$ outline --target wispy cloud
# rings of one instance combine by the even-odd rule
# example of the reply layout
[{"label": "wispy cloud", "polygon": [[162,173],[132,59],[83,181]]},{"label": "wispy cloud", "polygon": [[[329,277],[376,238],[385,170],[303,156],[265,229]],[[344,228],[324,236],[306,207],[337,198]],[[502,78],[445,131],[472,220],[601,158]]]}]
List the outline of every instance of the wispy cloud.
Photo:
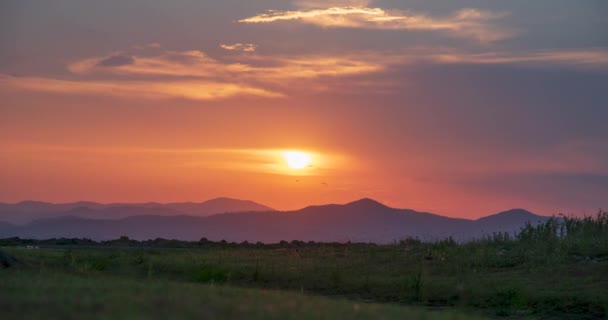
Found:
[{"label": "wispy cloud", "polygon": [[608,67],[608,49],[604,48],[593,48],[589,49],[550,50],[515,52],[495,52],[473,53],[460,53],[456,52],[450,53],[431,55],[429,57],[437,62],[443,63],[466,64],[565,64],[570,65],[600,67],[598,66]]},{"label": "wispy cloud", "polygon": [[197,80],[163,81],[138,81],[124,80],[102,81],[79,81],[37,77],[13,77],[0,74],[0,83],[3,87],[12,89],[65,94],[87,94],[107,96],[146,98],[178,98],[196,100],[215,100],[238,96],[254,96],[270,98],[282,97],[283,94],[248,85]]},{"label": "wispy cloud", "polygon": [[255,52],[257,48],[257,45],[253,44],[248,44],[236,43],[234,44],[220,44],[220,48],[231,51],[254,52]]},{"label": "wispy cloud", "polygon": [[101,60],[97,61],[97,66],[104,67],[114,67],[133,64],[135,61],[132,56],[120,54],[115,54],[117,55],[112,55]]},{"label": "wispy cloud", "polygon": [[[13,89],[69,94],[84,94],[142,98],[179,98],[197,100],[215,100],[238,96],[253,96],[269,98],[286,97],[285,91],[296,81],[317,79],[321,77],[343,77],[382,71],[382,65],[376,62],[360,59],[356,55],[348,56],[323,55],[265,56],[254,54],[236,57],[232,56],[227,60],[215,59],[198,50],[176,51],[165,50],[155,45],[150,51],[135,47],[135,52],[115,52],[108,55],[92,57],[77,61],[68,65],[68,70],[75,76],[68,79],[62,79],[39,77],[13,77],[0,74],[0,84]],[[307,86],[310,90],[320,86]]]},{"label": "wispy cloud", "polygon": [[289,56],[276,56],[265,59],[267,63],[272,63],[275,65],[268,67],[260,67],[256,68],[256,78],[263,81],[270,81],[290,79],[312,79],[320,77],[336,77],[372,73],[384,70],[384,65],[380,62],[369,60],[364,56],[360,56],[356,54],[339,56],[335,55],[311,55]]},{"label": "wispy cloud", "polygon": [[127,75],[152,75],[202,77],[215,77],[220,74],[245,72],[251,67],[237,63],[224,63],[212,58],[200,51],[194,50],[186,51],[163,51],[158,53],[148,54],[140,54],[132,55],[133,63],[113,66],[113,68],[100,68],[100,63],[115,55],[93,57],[71,63],[68,67],[69,71],[76,74],[107,73]]},{"label": "wispy cloud", "polygon": [[328,8],[314,9],[304,9],[289,11],[279,11],[271,10],[265,13],[239,20],[242,23],[268,23],[284,21],[291,21],[315,25],[330,28],[350,28],[400,30],[437,31],[446,32],[453,36],[471,38],[486,42],[499,40],[512,37],[514,32],[491,24],[492,21],[502,18],[507,14],[469,8],[460,10],[446,17],[434,17],[426,14],[399,10],[389,10],[359,6],[337,6]]},{"label": "wispy cloud", "polygon": [[155,47],[152,51],[118,52],[77,61],[67,66],[74,76],[68,79],[59,79],[39,77],[14,77],[0,74],[0,84],[6,88],[67,94],[84,94],[144,98],[177,98],[197,100],[216,100],[239,96],[254,96],[268,98],[285,97],[290,92],[304,88],[309,91],[356,91],[362,88],[375,92],[393,91],[403,85],[403,78],[398,85],[392,84],[390,79],[369,81],[365,76],[390,70],[395,67],[422,63],[433,64],[507,64],[533,67],[556,66],[596,70],[608,70],[608,49],[604,48],[510,52],[468,52],[450,48],[421,47],[401,50],[352,52],[344,55],[331,54],[305,55],[277,55],[263,56],[254,52],[246,55],[231,56],[225,60],[213,58],[200,51],[170,51]]},{"label": "wispy cloud", "polygon": [[406,65],[419,63],[438,64],[469,64],[492,65],[516,65],[530,67],[564,67],[599,71],[608,69],[608,48],[592,48],[516,51],[495,51],[473,52],[450,48],[421,47],[381,53],[371,53],[369,59],[373,59],[373,55],[382,56],[385,66],[394,65]]},{"label": "wispy cloud", "polygon": [[254,81],[258,83],[283,83],[300,79],[312,79],[322,77],[338,77],[369,73],[381,71],[383,67],[381,63],[369,60],[356,54],[339,56],[330,54],[308,55],[274,56],[262,56],[258,55],[242,57],[237,62],[214,59],[199,51],[168,51],[160,54],[150,55],[133,55],[134,62],[130,64],[117,65],[111,68],[100,67],[100,61],[107,61],[111,57],[95,57],[78,61],[69,65],[67,69],[76,74],[83,74],[106,73],[124,75],[190,77],[212,79],[226,81]]},{"label": "wispy cloud", "polygon": [[368,7],[372,2],[372,0],[296,0],[292,2],[299,8],[319,8],[342,7]]}]

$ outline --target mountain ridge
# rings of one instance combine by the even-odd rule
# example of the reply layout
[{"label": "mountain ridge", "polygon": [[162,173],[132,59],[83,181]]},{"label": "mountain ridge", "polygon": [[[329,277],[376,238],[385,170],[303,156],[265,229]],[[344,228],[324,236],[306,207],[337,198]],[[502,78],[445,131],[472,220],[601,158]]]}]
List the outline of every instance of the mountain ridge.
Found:
[{"label": "mountain ridge", "polygon": [[197,216],[206,216],[214,214],[229,212],[256,211],[274,211],[274,209],[250,200],[243,200],[224,197],[210,199],[202,202],[180,202],[158,203],[154,202],[138,203],[103,203],[84,201],[65,203],[53,203],[29,200],[16,203],[0,203],[0,220],[17,224],[24,224],[41,218],[66,215],[68,213],[93,218],[103,218],[107,216],[113,219],[121,218],[132,215],[156,214],[161,215],[176,215],[183,214]]},{"label": "mountain ridge", "polygon": [[525,211],[517,211],[509,210],[475,220],[448,217],[435,214],[407,209],[392,208],[371,199],[366,198],[344,204],[334,204],[318,206],[309,206],[298,210],[278,211],[237,212],[214,214],[207,216],[196,216],[180,214],[172,215],[135,215],[113,220],[109,219],[72,218],[67,217],[57,220],[38,220],[22,226],[4,227],[0,231],[0,237],[14,236],[40,238],[51,237],[83,237],[104,240],[127,236],[135,239],[172,238],[183,240],[197,240],[204,237],[213,240],[261,242],[278,242],[282,240],[321,241],[346,241],[387,243],[409,237],[415,237],[424,240],[435,240],[450,237],[464,241],[498,232],[514,233],[523,227],[526,222],[536,223],[548,218]]}]

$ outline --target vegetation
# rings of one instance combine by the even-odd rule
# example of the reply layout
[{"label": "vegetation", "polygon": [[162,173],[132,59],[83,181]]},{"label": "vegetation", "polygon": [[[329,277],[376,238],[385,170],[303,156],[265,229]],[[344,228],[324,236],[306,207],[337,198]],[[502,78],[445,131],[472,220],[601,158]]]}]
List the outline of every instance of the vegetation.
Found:
[{"label": "vegetation", "polygon": [[[401,304],[428,308],[476,310],[490,317],[561,319],[605,319],[608,314],[608,213],[600,212],[597,216],[586,218],[556,217],[539,226],[528,225],[516,236],[497,234],[476,242],[458,243],[450,239],[432,243],[409,239],[391,245],[285,242],[270,245],[243,243],[239,244],[206,241],[188,242],[161,239],[139,242],[126,238],[100,243],[88,240],[58,239],[39,241],[13,238],[0,241],[5,251],[17,258],[23,266],[0,271],[0,300],[15,312],[25,312],[17,306],[32,302],[28,297],[45,288],[65,285],[64,291],[81,297],[79,290],[98,290],[110,296],[116,290],[123,292],[138,292],[141,301],[125,310],[108,306],[108,317],[123,311],[141,315],[146,299],[177,299],[161,304],[169,310],[180,309],[180,303],[195,303],[195,298],[182,297],[181,293],[212,297],[217,290],[238,296],[246,296],[253,291],[232,289],[222,284],[241,287],[290,290],[289,299],[300,301],[296,308],[305,317],[316,317],[322,314],[329,318],[336,314],[315,306],[318,302],[328,308],[349,309],[355,304],[387,316],[407,310],[387,306],[367,305],[368,301]],[[210,302],[210,312],[239,314],[220,302]],[[155,298],[163,286],[171,288],[176,297]],[[351,303],[303,296],[312,294],[350,299]],[[256,312],[262,312],[258,302],[237,299]],[[266,293],[269,301],[278,301],[283,293]],[[120,301],[125,298],[107,296],[108,301]],[[92,305],[106,301],[87,298]],[[9,294],[18,287],[23,287],[19,294]],[[36,301],[40,303],[57,303],[61,301]]]},{"label": "vegetation", "polygon": [[442,311],[429,311],[419,308],[374,304],[307,296],[301,294],[262,290],[243,289],[212,285],[161,280],[143,281],[137,279],[97,274],[93,277],[81,274],[50,271],[36,272],[21,270],[0,271],[0,309],[2,313],[2,319],[261,319],[400,319],[455,320],[482,319],[471,315]]}]

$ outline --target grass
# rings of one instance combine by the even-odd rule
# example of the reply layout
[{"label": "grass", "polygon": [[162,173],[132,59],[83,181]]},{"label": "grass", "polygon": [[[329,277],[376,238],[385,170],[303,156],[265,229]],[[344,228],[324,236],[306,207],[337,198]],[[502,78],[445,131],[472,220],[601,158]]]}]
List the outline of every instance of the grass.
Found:
[{"label": "grass", "polygon": [[481,319],[472,315],[445,311],[430,311],[417,308],[389,305],[372,304],[310,296],[299,294],[265,290],[244,289],[213,285],[172,281],[136,279],[104,275],[88,276],[45,271],[37,272],[30,270],[10,270],[0,272],[0,310],[3,319],[206,319],[416,319],[437,320],[450,319],[454,320]]},{"label": "grass", "polygon": [[[602,213],[593,218],[555,218],[542,225],[528,226],[516,237],[500,233],[476,242],[460,244],[449,239],[429,244],[411,238],[391,245],[355,244],[329,244],[294,242],[270,245],[199,242],[185,242],[162,240],[139,242],[124,238],[102,244],[89,241],[64,239],[45,241],[7,239],[0,241],[7,251],[27,264],[14,270],[16,281],[27,287],[27,277],[43,274],[50,278],[48,286],[58,282],[53,277],[89,277],[91,288],[112,286],[115,281],[119,291],[140,290],[142,295],[154,293],[160,285],[190,288],[185,290],[234,290],[224,286],[292,291],[288,297],[315,295],[350,300],[350,302],[327,300],[337,304],[368,306],[365,302],[384,303],[430,308],[472,310],[494,318],[587,319],[606,319],[608,313],[608,214]],[[47,245],[42,249],[25,249],[22,244]],[[0,281],[0,295],[10,290]],[[334,314],[326,310],[318,314],[331,318]],[[265,292],[270,296],[287,294]],[[38,289],[30,288],[34,295]]]}]

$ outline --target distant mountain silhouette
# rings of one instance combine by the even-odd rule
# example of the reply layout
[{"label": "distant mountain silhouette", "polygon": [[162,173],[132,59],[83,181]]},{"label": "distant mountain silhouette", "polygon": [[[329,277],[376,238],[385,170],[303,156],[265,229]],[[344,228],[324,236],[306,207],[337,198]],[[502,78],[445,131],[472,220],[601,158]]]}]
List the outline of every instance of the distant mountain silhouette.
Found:
[{"label": "distant mountain silhouette", "polygon": [[[282,212],[274,211],[226,213],[203,217],[199,216],[170,214],[166,215],[135,215],[115,220],[86,218],[75,216],[68,216],[37,220],[23,226],[10,226],[0,229],[0,237],[16,236],[34,238],[69,237],[90,238],[99,240],[114,239],[124,235],[136,239],[143,239],[165,238],[187,240],[198,240],[203,237],[216,241],[223,240],[234,242],[246,241],[271,243],[283,240],[358,242],[386,243],[409,237],[415,237],[425,240],[443,239],[451,236],[458,240],[468,240],[501,231],[512,233],[517,231],[528,222],[535,223],[548,219],[521,209],[509,210],[477,220],[458,219],[406,209],[391,208],[371,199],[363,199],[342,205],[333,204],[307,207],[299,210]],[[111,215],[112,208],[104,208],[104,214]],[[116,211],[123,215],[126,211]]]},{"label": "distant mountain silhouette", "polygon": [[529,211],[522,209],[516,208],[518,209],[513,209],[494,214],[486,217],[481,218],[476,221],[481,222],[488,222],[486,221],[501,223],[509,223],[515,221],[525,221],[536,218],[537,216]]},{"label": "distant mountain silhouette", "polygon": [[242,200],[222,197],[213,199],[200,203],[187,202],[183,203],[169,203],[164,206],[184,213],[188,215],[201,216],[206,216],[219,213],[242,212],[274,211],[274,209],[249,200]]},{"label": "distant mountain silhouette", "polygon": [[37,219],[41,219],[65,216],[70,216],[94,219],[118,219],[138,215],[156,215],[169,216],[180,215],[207,216],[220,213],[237,212],[272,211],[273,209],[252,201],[227,198],[218,198],[199,203],[192,202],[174,203],[120,203],[104,204],[92,202],[80,202],[57,204],[33,201],[26,201],[13,204],[0,203],[0,221],[21,224],[27,223]]}]

